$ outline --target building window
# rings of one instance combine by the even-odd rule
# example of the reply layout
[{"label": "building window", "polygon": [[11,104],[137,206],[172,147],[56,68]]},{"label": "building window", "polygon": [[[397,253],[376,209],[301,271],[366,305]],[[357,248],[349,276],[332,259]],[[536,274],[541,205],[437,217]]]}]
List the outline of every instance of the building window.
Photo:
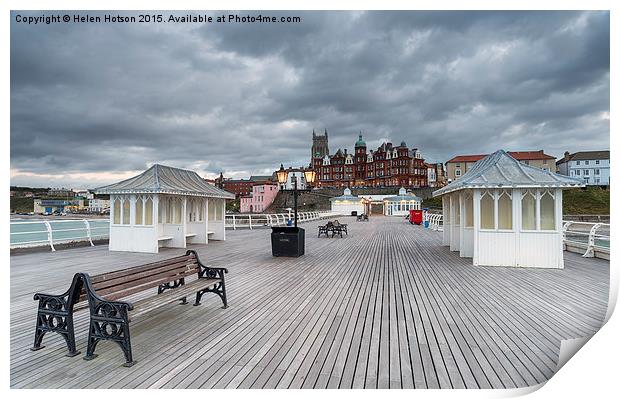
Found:
[{"label": "building window", "polygon": [[594,175],[600,175],[600,169],[594,169]]},{"label": "building window", "polygon": [[114,213],[114,224],[120,224],[121,216],[121,208],[120,199],[118,198],[117,197],[114,201],[113,211]]},{"label": "building window", "polygon": [[536,197],[535,192],[528,190],[523,192],[521,203],[522,213],[522,230],[536,230]]},{"label": "building window", "polygon": [[494,197],[492,193],[488,191],[484,191],[482,195],[480,201],[480,229],[495,229],[495,210]]},{"label": "building window", "polygon": [[547,165],[548,161],[547,159],[544,159],[543,162],[544,165]]},{"label": "building window", "polygon": [[220,221],[223,220],[223,208],[221,203],[222,202],[218,200],[216,203],[215,207],[216,213],[216,220]]},{"label": "building window", "polygon": [[584,171],[584,175],[587,176],[589,176],[589,169],[585,169]]},{"label": "building window", "polygon": [[152,225],[153,223],[153,201],[151,197],[148,197],[145,203],[145,225]]},{"label": "building window", "polygon": [[181,198],[175,198],[174,205],[174,223],[177,224],[182,224],[183,211],[182,206],[182,202]]},{"label": "building window", "polygon": [[579,176],[581,171],[579,170],[575,170],[575,174]]},{"label": "building window", "polygon": [[455,176],[460,177],[461,175],[461,171],[462,170],[458,169],[456,170],[455,171]]},{"label": "building window", "polygon": [[455,167],[458,168],[460,168],[460,163],[456,163]]},{"label": "building window", "polygon": [[143,223],[143,200],[142,196],[137,196],[136,198],[136,202],[135,207],[136,211],[135,224],[138,225],[142,225]]},{"label": "building window", "polygon": [[553,194],[548,191],[542,193],[540,200],[540,217],[541,219],[540,224],[541,230],[555,230],[555,199]]},{"label": "building window", "polygon": [[595,160],[595,164],[598,165],[600,164],[600,160]]},{"label": "building window", "polygon": [[589,165],[589,160],[585,160],[585,165]]},{"label": "building window", "polygon": [[510,194],[506,191],[502,191],[499,196],[498,201],[498,228],[504,230],[512,230],[512,198]]},{"label": "building window", "polygon": [[123,201],[123,207],[122,224],[130,224],[130,202],[129,198],[125,198]]},{"label": "building window", "polygon": [[210,221],[214,221],[215,219],[215,213],[216,201],[214,200],[209,200],[208,203],[208,220]]},{"label": "building window", "polygon": [[576,165],[580,165],[580,161],[576,161]]}]

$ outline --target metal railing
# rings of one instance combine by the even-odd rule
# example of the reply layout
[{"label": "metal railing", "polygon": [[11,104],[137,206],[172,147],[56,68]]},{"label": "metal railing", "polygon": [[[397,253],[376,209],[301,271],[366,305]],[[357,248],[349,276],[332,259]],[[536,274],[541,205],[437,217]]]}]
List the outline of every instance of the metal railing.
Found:
[{"label": "metal railing", "polygon": [[443,215],[439,213],[428,213],[427,212],[426,217],[429,222],[429,229],[437,231],[443,231]]},{"label": "metal railing", "polygon": [[573,252],[583,253],[582,257],[596,257],[609,259],[610,249],[610,223],[601,223],[570,221],[563,221],[563,244],[565,250]]},{"label": "metal railing", "polygon": [[[250,229],[277,226],[286,226],[288,219],[292,220],[294,217],[294,213],[292,211],[287,213],[271,214],[238,214],[226,215],[226,228],[231,228],[234,230],[242,228],[248,228]],[[312,212],[298,212],[298,223],[300,223],[334,217],[337,216],[341,216],[341,214],[328,211],[314,211]]]},{"label": "metal railing", "polygon": [[[569,220],[563,220],[562,224],[563,244],[564,249],[571,252],[582,253],[582,257],[596,257],[605,259],[609,259],[610,249],[610,223],[604,223],[585,222]],[[439,213],[427,213],[426,218],[429,222],[429,229],[437,231],[443,231],[443,215]]]},{"label": "metal railing", "polygon": [[54,245],[74,242],[87,241],[93,246],[93,239],[105,238],[109,237],[109,220],[103,219],[67,219],[63,220],[38,220],[34,221],[24,220],[11,221],[10,242],[10,248],[24,248],[50,245],[51,251],[55,251]]}]

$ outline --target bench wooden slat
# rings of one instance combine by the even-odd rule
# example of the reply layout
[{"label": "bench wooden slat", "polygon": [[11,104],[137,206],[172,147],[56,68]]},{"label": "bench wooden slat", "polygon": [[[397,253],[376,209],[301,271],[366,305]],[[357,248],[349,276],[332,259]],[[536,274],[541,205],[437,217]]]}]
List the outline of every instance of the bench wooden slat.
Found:
[{"label": "bench wooden slat", "polygon": [[138,272],[152,268],[161,265],[166,265],[176,261],[195,259],[195,257],[191,255],[183,255],[176,257],[158,261],[138,266],[131,267],[97,275],[91,276],[91,283],[95,284],[100,281],[108,279],[114,278],[128,274],[138,273]]},{"label": "bench wooden slat", "polygon": [[[133,286],[124,290],[101,295],[105,300],[113,301],[121,299],[129,296],[139,292],[145,291],[152,288],[159,287],[159,285],[164,284],[171,281],[171,278],[162,278],[162,279],[137,286]],[[185,277],[184,275],[180,275],[174,279]]]},{"label": "bench wooden slat", "polygon": [[129,315],[134,318],[155,309],[173,302],[187,296],[194,294],[198,291],[210,287],[221,280],[216,279],[198,279],[174,289],[168,290],[161,294],[143,299],[134,303],[134,309]]},{"label": "bench wooden slat", "polygon": [[96,290],[97,294],[107,300],[114,300],[131,295],[135,293],[147,290],[151,288],[160,286],[160,285],[197,274],[197,269],[192,269],[184,271],[171,273],[164,273],[152,276],[148,278],[138,280],[134,280],[129,282],[104,289]]},{"label": "bench wooden slat", "polygon": [[137,281],[147,279],[152,276],[158,276],[162,274],[168,274],[190,269],[198,269],[198,265],[195,261],[191,262],[184,261],[170,264],[168,265],[162,265],[152,269],[142,271],[138,273],[128,274],[124,276],[120,276],[113,279],[104,280],[92,285],[98,291],[107,288],[133,281]]}]

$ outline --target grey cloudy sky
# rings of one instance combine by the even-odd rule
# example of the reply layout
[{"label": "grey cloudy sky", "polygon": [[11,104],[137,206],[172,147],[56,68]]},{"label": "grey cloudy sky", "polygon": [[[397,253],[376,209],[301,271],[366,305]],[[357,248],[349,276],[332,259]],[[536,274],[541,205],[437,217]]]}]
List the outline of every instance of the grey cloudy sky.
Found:
[{"label": "grey cloudy sky", "polygon": [[309,162],[312,129],[329,131],[330,149],[352,148],[360,130],[371,148],[386,140],[420,148],[427,161],[445,161],[456,154],[477,154],[503,148],[507,150],[543,150],[559,158],[565,150],[609,149],[609,13],[597,12],[293,12],[262,12],[269,15],[302,16],[302,23],[278,24],[72,24],[28,25],[14,21],[17,14],[41,16],[42,12],[11,12],[11,185],[94,187],[131,176],[156,162],[195,170],[208,178],[220,173],[235,177],[269,173],[282,163],[298,166]]}]

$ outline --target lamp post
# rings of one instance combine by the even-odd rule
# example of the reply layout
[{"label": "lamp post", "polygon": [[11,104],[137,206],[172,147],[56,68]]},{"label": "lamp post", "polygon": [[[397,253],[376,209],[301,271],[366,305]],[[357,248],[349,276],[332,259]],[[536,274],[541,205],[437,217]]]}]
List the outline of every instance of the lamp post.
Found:
[{"label": "lamp post", "polygon": [[[298,198],[299,192],[310,191],[309,185],[314,183],[316,177],[316,173],[311,166],[306,169],[301,169],[303,173],[305,180],[306,184],[306,188],[302,189],[298,188],[298,178],[294,174],[291,178],[291,182],[293,185],[293,189],[282,189],[279,191],[293,192],[294,204],[294,227],[297,227],[298,211]],[[281,164],[280,169],[276,172],[278,183],[281,185],[285,185],[288,180],[288,176],[289,172]]]},{"label": "lamp post", "polygon": [[[297,176],[291,176],[292,189],[283,188],[279,191],[293,192],[294,202],[294,227],[283,227],[273,226],[271,235],[272,249],[273,256],[291,256],[296,257],[304,255],[305,251],[305,235],[304,228],[297,228],[298,212],[298,198],[299,192],[311,190],[308,186],[302,189],[299,188],[298,183]],[[280,169],[276,172],[277,180],[280,185],[287,184],[289,172],[281,165]],[[311,184],[315,181],[316,174],[311,167],[307,169],[301,169],[305,178],[306,184]]]}]

